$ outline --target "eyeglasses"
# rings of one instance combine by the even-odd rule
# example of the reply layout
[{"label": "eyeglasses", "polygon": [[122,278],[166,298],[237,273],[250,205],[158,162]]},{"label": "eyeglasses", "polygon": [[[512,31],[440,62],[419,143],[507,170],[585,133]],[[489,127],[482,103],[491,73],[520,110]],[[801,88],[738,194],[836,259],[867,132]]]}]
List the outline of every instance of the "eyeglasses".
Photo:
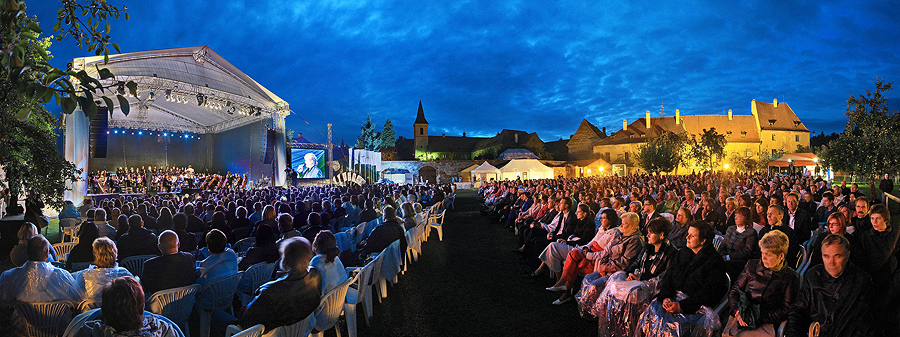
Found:
[{"label": "eyeglasses", "polygon": [[836,222],[829,222],[828,224],[829,226],[834,225],[841,225],[840,223]]}]

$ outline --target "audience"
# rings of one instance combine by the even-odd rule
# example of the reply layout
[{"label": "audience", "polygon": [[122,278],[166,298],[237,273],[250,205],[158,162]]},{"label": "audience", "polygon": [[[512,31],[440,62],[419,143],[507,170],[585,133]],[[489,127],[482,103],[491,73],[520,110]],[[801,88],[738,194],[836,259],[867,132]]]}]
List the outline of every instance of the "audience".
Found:
[{"label": "audience", "polygon": [[238,265],[239,270],[244,271],[251,265],[261,262],[272,263],[277,261],[279,257],[276,235],[271,226],[261,222],[256,230],[254,246],[249,249],[241,260]]},{"label": "audience", "polygon": [[72,270],[72,263],[90,262],[94,262],[93,244],[95,239],[99,238],[98,228],[93,222],[86,222],[80,226],[80,230],[78,243],[71,250],[66,259],[66,269]]},{"label": "audience", "polygon": [[343,282],[348,278],[345,268],[338,257],[340,250],[337,246],[334,234],[331,231],[325,230],[318,233],[312,245],[315,255],[310,262],[310,266],[316,269],[320,272],[323,281],[322,292],[323,295]]},{"label": "audience", "polygon": [[116,229],[109,224],[107,220],[107,214],[106,210],[102,208],[99,208],[95,210],[93,222],[96,226],[98,230],[98,237],[106,237],[113,238],[115,237]]},{"label": "audience", "polygon": [[221,277],[234,274],[238,272],[238,258],[236,253],[230,249],[226,248],[227,244],[227,238],[223,232],[217,229],[212,229],[206,235],[206,241],[210,256],[200,262],[197,271],[197,283],[203,285],[212,280]]},{"label": "audience", "polygon": [[117,258],[117,248],[114,242],[105,237],[95,239],[92,243],[93,265],[87,269],[72,274],[76,285],[84,294],[83,300],[91,300],[100,301],[103,288],[113,280],[119,277],[133,275],[126,269],[118,266],[116,262]]},{"label": "audience", "polygon": [[145,311],[145,293],[139,282],[129,275],[113,279],[102,291],[102,302],[99,319],[85,322],[77,332],[75,336],[178,336],[179,328],[160,316]]},{"label": "audience", "polygon": [[128,257],[142,255],[159,255],[160,252],[157,246],[157,238],[151,231],[143,227],[143,218],[139,215],[135,214],[130,216],[127,222],[129,227],[128,231],[117,240],[117,245],[120,251],[119,256],[120,261]]}]

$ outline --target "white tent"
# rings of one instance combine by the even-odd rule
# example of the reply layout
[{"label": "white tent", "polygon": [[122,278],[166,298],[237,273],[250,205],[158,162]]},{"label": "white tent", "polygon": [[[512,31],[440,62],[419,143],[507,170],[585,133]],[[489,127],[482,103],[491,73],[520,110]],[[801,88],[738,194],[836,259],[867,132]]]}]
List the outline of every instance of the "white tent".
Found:
[{"label": "white tent", "polygon": [[511,161],[500,169],[500,173],[501,179],[516,180],[519,176],[522,179],[552,179],[554,176],[554,172],[552,168],[548,167],[534,159],[516,159]]},{"label": "white tent", "polygon": [[500,171],[499,169],[485,161],[479,166],[471,171],[472,176],[474,181],[480,182],[487,181],[491,179],[497,180],[499,179]]}]

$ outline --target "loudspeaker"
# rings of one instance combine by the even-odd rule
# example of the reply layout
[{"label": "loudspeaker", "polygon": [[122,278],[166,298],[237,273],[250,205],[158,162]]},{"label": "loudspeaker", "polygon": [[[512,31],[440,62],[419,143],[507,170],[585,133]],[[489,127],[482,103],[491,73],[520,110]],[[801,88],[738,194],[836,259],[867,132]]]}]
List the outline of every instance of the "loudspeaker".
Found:
[{"label": "loudspeaker", "polygon": [[90,131],[89,152],[91,158],[107,158],[108,129],[108,119],[109,115],[106,107],[98,107],[96,116],[90,120]]},{"label": "loudspeaker", "polygon": [[274,147],[276,139],[276,131],[272,129],[268,129],[266,135],[266,142],[264,158],[263,160],[263,164],[271,164],[273,160],[274,156]]}]

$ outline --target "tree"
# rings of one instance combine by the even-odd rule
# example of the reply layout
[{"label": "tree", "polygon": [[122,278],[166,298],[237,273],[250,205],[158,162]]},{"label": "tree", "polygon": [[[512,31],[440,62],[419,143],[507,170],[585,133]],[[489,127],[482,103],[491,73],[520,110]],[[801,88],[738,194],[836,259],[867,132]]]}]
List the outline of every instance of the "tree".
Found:
[{"label": "tree", "polygon": [[363,149],[373,151],[377,150],[378,144],[378,136],[374,129],[374,125],[371,120],[371,117],[367,117],[366,122],[362,125],[361,130],[361,134],[358,138],[358,142],[356,145],[356,149]]},{"label": "tree", "polygon": [[688,153],[688,158],[696,161],[701,168],[707,170],[712,170],[716,165],[724,156],[724,149],[727,143],[725,136],[717,133],[714,127],[709,129],[704,129],[699,142],[695,139],[691,141]]},{"label": "tree", "polygon": [[396,144],[396,134],[393,128],[392,123],[390,119],[386,119],[383,130],[378,137],[378,148],[382,150],[388,148],[393,148]]},{"label": "tree", "polygon": [[852,96],[848,99],[845,113],[848,119],[845,130],[823,148],[822,154],[824,165],[855,175],[869,179],[873,195],[876,176],[886,173],[897,173],[900,169],[900,112],[896,111],[890,112],[888,105],[888,100],[883,93],[892,90],[893,81],[885,83],[883,78],[876,81],[876,89],[874,93],[868,90],[857,97]]},{"label": "tree", "polygon": [[682,163],[686,145],[689,141],[686,133],[677,134],[670,132],[666,132],[660,136],[650,140],[644,145],[640,146],[635,158],[638,165],[649,173],[670,172],[674,170]]},{"label": "tree", "polygon": [[[71,114],[79,104],[87,116],[94,117],[100,101],[112,112],[115,104],[112,98],[105,96],[106,89],[123,85],[132,95],[136,95],[137,84],[132,81],[124,82],[115,81],[115,76],[107,69],[98,69],[100,79],[92,78],[86,71],[62,70],[49,65],[49,51],[40,43],[42,31],[36,19],[27,17],[25,0],[4,0],[0,6],[0,74],[11,85],[8,89],[23,95],[25,100],[46,104],[54,99],[65,114]],[[120,53],[118,45],[110,42],[111,27],[109,19],[119,18],[123,14],[128,19],[125,7],[119,8],[107,4],[105,0],[85,0],[83,4],[76,0],[61,0],[61,5],[53,30],[60,33],[56,38],[58,42],[68,35],[74,38],[78,47],[102,56],[108,61],[110,46]],[[123,113],[127,115],[130,109],[123,91],[115,96]],[[23,107],[17,111],[15,116],[20,120],[28,119],[33,110]]]},{"label": "tree", "polygon": [[[56,145],[57,131],[61,124],[60,120],[54,118],[41,103],[29,99],[15,88],[13,83],[6,77],[0,79],[0,145],[0,165],[5,173],[2,184],[9,188],[10,194],[18,196],[24,191],[41,193],[44,203],[59,210],[64,206],[63,193],[66,189],[66,182],[76,181],[78,172],[73,164],[60,155]],[[50,44],[49,38],[37,40],[36,45],[26,45],[23,55],[26,59],[35,58],[50,58],[50,54],[41,54],[40,50],[46,50]],[[16,114],[23,110],[28,111],[30,118],[25,119],[17,118]],[[32,74],[23,74],[24,77]]]}]

